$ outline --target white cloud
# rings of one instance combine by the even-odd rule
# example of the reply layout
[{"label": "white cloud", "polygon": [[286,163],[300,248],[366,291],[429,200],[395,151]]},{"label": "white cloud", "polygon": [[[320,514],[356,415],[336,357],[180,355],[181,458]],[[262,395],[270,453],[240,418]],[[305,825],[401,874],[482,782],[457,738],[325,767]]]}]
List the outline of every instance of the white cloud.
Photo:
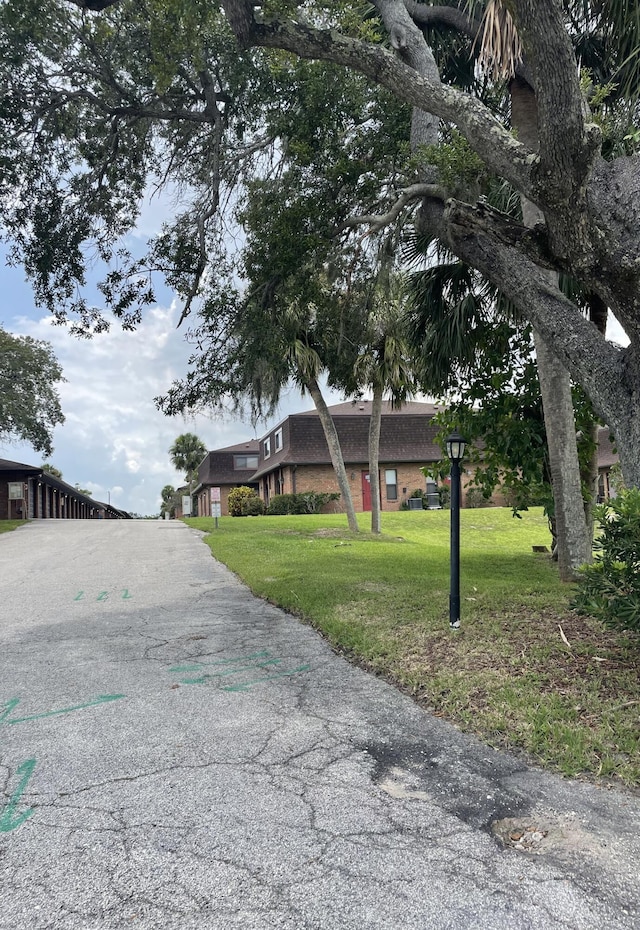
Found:
[{"label": "white cloud", "polygon": [[[167,418],[154,407],[153,398],[165,391],[173,380],[184,375],[191,350],[176,327],[179,312],[176,305],[150,310],[136,332],[122,332],[115,323],[110,331],[86,340],[73,339],[64,328],[51,326],[49,320],[27,316],[27,311],[12,317],[5,302],[4,324],[8,331],[50,341],[67,380],[59,388],[66,422],[55,430],[52,463],[61,470],[66,481],[92,490],[94,499],[108,501],[128,511],[151,515],[159,511],[161,488],[168,483],[178,487],[185,478],[170,465],[168,449],[180,432],[191,431],[200,436],[209,450],[252,439],[253,429],[246,423],[204,416]],[[37,465],[42,458],[25,444],[0,447],[0,456]],[[313,403],[293,389],[285,396],[278,419],[290,413],[311,408]],[[339,395],[330,394],[330,402],[339,401]]]},{"label": "white cloud", "polygon": [[[166,484],[180,485],[183,478],[170,465],[168,450],[176,436],[188,429],[197,432],[209,449],[239,441],[247,437],[247,428],[237,423],[214,423],[205,417],[187,421],[182,418],[167,418],[155,409],[153,398],[166,390],[172,380],[185,373],[190,350],[176,326],[178,314],[176,306],[168,309],[156,308],[148,313],[136,332],[127,334],[116,327],[89,340],[75,340],[62,328],[51,326],[46,319],[31,319],[24,315],[4,319],[9,331],[51,341],[67,380],[59,387],[66,423],[55,430],[53,462],[68,482],[92,489],[96,499],[117,501],[118,506],[138,513],[156,513],[160,504],[160,489]],[[7,446],[2,456],[28,462],[38,462],[40,457],[27,445]]]}]

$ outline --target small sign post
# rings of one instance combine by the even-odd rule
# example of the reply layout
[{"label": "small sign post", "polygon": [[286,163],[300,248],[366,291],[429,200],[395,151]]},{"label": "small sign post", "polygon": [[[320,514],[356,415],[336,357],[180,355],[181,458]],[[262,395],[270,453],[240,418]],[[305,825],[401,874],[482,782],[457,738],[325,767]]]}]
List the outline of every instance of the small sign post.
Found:
[{"label": "small sign post", "polygon": [[221,515],[221,487],[211,487],[210,492],[211,514],[215,519],[215,528],[218,529],[218,519]]}]

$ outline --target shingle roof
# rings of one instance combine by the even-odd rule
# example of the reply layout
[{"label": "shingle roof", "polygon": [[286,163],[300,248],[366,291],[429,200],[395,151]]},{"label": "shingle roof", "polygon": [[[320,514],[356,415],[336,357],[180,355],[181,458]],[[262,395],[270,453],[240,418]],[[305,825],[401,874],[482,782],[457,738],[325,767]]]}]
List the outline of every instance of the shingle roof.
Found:
[{"label": "shingle roof", "polygon": [[240,484],[244,481],[249,481],[255,472],[255,468],[243,469],[234,469],[234,456],[239,454],[258,455],[260,446],[258,439],[253,439],[246,442],[209,452],[200,465],[198,471],[199,485],[224,484]]},{"label": "shingle roof", "polygon": [[[381,413],[385,416],[397,416],[402,417],[411,413],[425,416],[432,416],[443,408],[431,403],[415,401],[406,402],[400,407],[393,407],[389,401],[383,401]],[[349,401],[328,407],[332,417],[353,416],[367,418],[371,415],[372,403],[371,398],[357,401]],[[292,417],[318,417],[317,409],[313,408],[308,410],[290,415],[278,423],[276,428]]]},{"label": "shingle roof", "polygon": [[0,459],[0,471],[20,471],[32,474],[38,474],[42,469],[39,467],[30,466],[25,464],[3,459]]},{"label": "shingle roof", "polygon": [[[412,402],[397,410],[387,403],[383,406],[380,441],[380,461],[384,463],[416,462],[420,464],[440,460],[441,451],[435,440],[437,430],[430,421],[439,408],[432,404]],[[289,415],[282,424],[287,434],[283,449],[270,455],[268,459],[261,461],[253,481],[283,464],[330,464],[331,458],[317,410]],[[368,462],[368,437],[371,408],[371,400],[337,405],[329,408],[337,430],[345,466]]]}]

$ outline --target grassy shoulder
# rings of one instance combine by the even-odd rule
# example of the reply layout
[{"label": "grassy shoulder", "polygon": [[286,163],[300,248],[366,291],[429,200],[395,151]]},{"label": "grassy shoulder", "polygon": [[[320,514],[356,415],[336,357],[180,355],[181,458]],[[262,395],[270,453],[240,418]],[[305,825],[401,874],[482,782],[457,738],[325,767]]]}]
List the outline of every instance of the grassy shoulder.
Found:
[{"label": "grassy shoulder", "polygon": [[0,520],[0,533],[8,532],[16,529],[21,526],[25,525],[25,520]]},{"label": "grassy shoulder", "polygon": [[367,532],[369,515],[361,515],[362,534],[349,534],[344,516],[221,518],[217,530],[212,519],[196,518],[186,522],[210,534],[205,538],[215,557],[226,564],[257,594],[310,622],[339,650],[410,692],[421,704],[495,746],[523,750],[541,762],[565,774],[614,779],[630,786],[640,786],[640,638],[611,631],[569,610],[571,589],[561,584],[548,555],[532,552],[532,547],[550,544],[546,521],[538,509],[516,520],[507,509],[464,510],[461,515],[461,574],[462,630],[452,634],[448,627],[449,562],[449,513],[444,511],[383,514],[383,535],[376,537]]}]

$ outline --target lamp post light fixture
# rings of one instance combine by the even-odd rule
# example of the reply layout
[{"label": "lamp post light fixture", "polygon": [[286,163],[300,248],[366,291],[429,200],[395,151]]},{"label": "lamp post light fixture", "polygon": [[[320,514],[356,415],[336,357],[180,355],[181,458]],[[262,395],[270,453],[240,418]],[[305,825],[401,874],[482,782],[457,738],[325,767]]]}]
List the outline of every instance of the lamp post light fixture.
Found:
[{"label": "lamp post light fixture", "polygon": [[460,628],[460,494],[461,490],[460,471],[460,462],[464,456],[466,441],[459,433],[455,432],[446,439],[446,451],[451,463],[451,495],[450,568],[450,586],[449,619],[451,629],[456,630]]}]

